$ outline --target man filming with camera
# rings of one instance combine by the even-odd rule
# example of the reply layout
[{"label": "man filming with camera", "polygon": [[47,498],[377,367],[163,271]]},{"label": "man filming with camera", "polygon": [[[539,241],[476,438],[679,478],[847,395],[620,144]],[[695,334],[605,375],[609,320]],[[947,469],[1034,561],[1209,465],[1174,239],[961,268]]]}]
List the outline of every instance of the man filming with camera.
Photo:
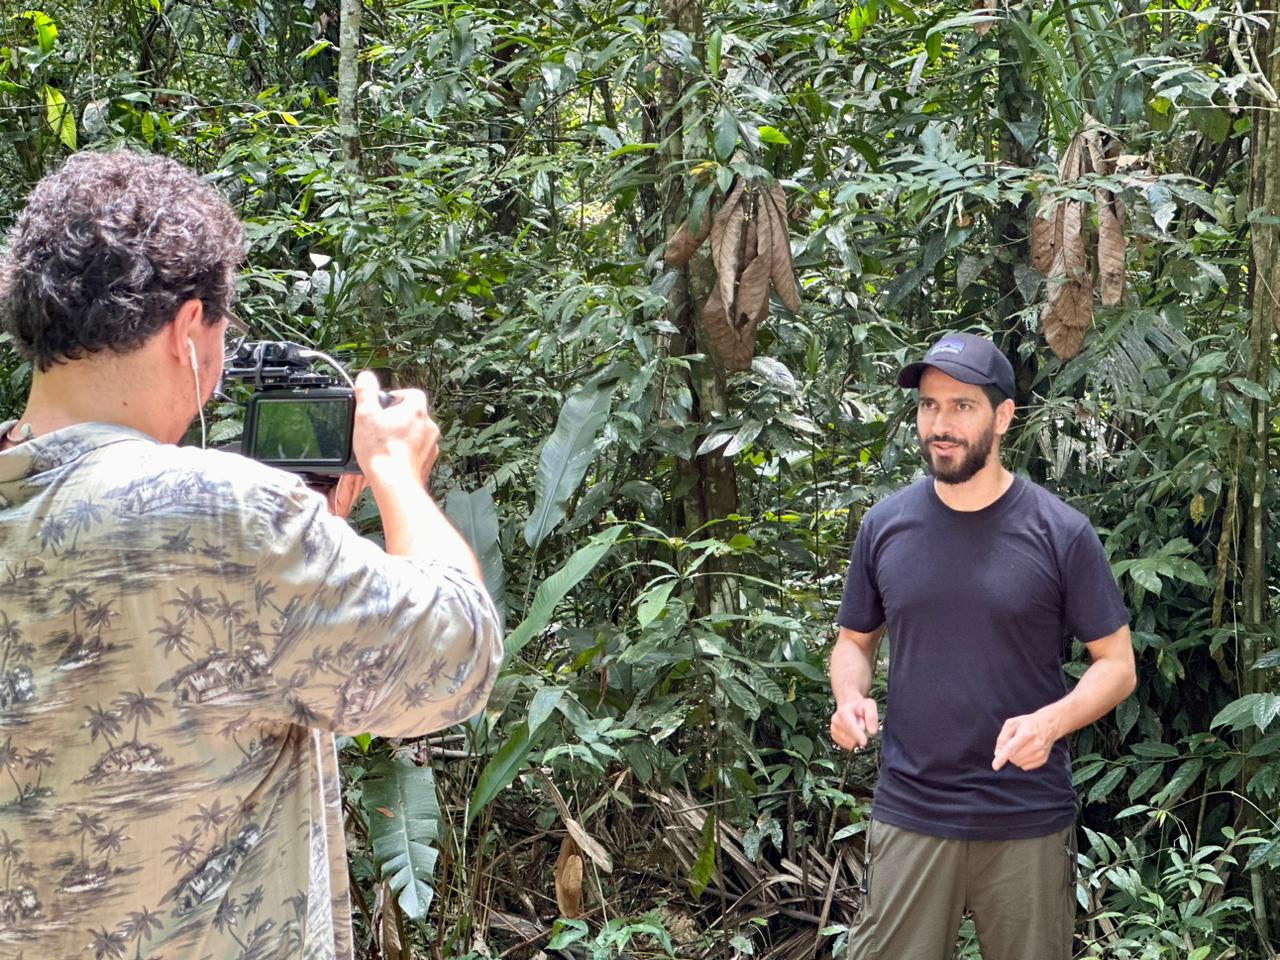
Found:
[{"label": "man filming with camera", "polygon": [[[0,314],[15,346],[34,368],[30,396],[19,419],[0,425],[0,766],[0,845],[11,880],[0,897],[0,955],[37,957],[346,958],[353,952],[335,734],[423,735],[480,711],[502,663],[501,626],[470,550],[426,491],[440,436],[419,390],[398,391],[384,408],[372,373],[357,379],[353,451],[381,512],[387,551],[359,537],[295,476],[229,453],[176,447],[220,381],[226,342],[240,327],[229,311],[244,244],[241,224],[215,191],[172,160],[124,153],[76,155],[34,188],[0,259]],[[345,479],[329,496],[334,512],[348,511],[359,481]]]}]

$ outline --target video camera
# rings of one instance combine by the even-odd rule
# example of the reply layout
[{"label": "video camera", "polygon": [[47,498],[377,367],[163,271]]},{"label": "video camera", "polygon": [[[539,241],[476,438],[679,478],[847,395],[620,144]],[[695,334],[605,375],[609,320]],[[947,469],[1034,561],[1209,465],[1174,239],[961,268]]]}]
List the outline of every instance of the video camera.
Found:
[{"label": "video camera", "polygon": [[[240,452],[260,462],[295,473],[331,478],[360,472],[352,444],[355,409],[354,383],[345,369],[329,355],[288,341],[254,341],[243,343],[224,360],[224,379],[246,383],[255,389],[247,401]],[[316,371],[316,361],[323,361],[339,373],[342,379]],[[384,408],[397,401],[395,397],[383,391],[378,398]]]}]

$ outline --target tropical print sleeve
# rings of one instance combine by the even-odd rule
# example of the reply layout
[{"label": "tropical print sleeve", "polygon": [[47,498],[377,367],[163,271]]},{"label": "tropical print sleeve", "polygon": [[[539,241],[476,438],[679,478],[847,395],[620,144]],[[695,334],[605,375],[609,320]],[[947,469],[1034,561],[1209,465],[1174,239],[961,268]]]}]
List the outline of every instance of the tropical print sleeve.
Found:
[{"label": "tropical print sleeve", "polygon": [[265,489],[260,497],[260,554],[254,585],[254,606],[279,622],[268,666],[278,697],[263,703],[264,710],[282,710],[281,719],[346,735],[367,732],[387,736],[416,736],[466,719],[482,707],[500,668],[503,650],[498,616],[486,592],[468,573],[442,562],[390,557],[328,513],[323,499],[300,484]]}]

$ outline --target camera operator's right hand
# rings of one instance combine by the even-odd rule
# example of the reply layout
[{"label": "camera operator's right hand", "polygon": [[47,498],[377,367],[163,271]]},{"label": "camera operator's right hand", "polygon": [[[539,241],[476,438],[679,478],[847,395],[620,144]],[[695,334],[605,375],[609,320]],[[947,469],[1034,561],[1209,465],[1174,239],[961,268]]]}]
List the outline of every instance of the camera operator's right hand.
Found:
[{"label": "camera operator's right hand", "polygon": [[423,391],[414,389],[391,391],[396,402],[385,408],[380,403],[381,388],[375,375],[369,371],[362,371],[355,380],[356,404],[353,443],[356,458],[366,477],[372,482],[380,480],[393,482],[404,477],[413,477],[425,487],[438,455],[440,430],[428,413],[426,396]]},{"label": "camera operator's right hand", "polygon": [[833,741],[845,750],[857,750],[867,746],[870,738],[878,732],[879,728],[878,706],[875,700],[869,697],[854,697],[853,699],[840,705],[832,716],[830,730]]}]

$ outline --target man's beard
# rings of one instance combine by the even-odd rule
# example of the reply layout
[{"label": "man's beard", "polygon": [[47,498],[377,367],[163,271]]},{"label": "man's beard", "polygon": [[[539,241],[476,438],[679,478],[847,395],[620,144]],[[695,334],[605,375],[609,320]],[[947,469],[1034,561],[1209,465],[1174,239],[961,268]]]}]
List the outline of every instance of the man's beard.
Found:
[{"label": "man's beard", "polygon": [[[924,449],[926,462],[931,472],[939,482],[954,485],[967,482],[987,465],[994,443],[995,434],[993,421],[972,446],[956,437],[949,435],[938,435],[931,437],[927,441],[921,436],[921,444]],[[935,460],[930,448],[933,442],[946,442],[955,444],[961,447],[963,452],[958,461],[940,464]]]}]

